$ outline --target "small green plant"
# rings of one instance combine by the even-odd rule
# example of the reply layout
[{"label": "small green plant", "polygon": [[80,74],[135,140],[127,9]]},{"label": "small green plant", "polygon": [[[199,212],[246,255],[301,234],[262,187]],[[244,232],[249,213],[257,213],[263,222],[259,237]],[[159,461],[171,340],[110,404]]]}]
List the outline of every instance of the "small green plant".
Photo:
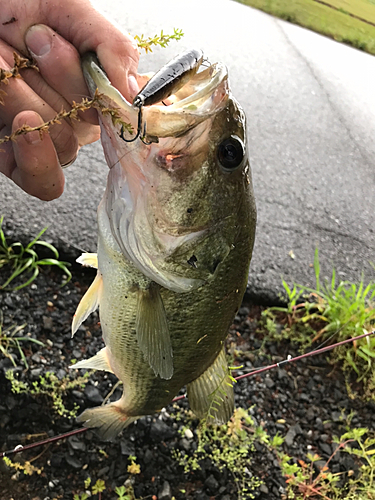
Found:
[{"label": "small green plant", "polygon": [[[280,465],[287,484],[286,493],[286,499],[291,500],[323,499],[332,500],[375,500],[375,487],[374,483],[375,463],[375,433],[370,431],[366,428],[351,428],[350,424],[353,413],[348,418],[347,431],[338,438],[334,436],[333,440],[337,445],[335,450],[317,473],[314,469],[314,463],[322,459],[318,454],[307,454],[308,464],[303,460],[293,461],[289,455],[279,452],[278,456]],[[329,468],[331,461],[338,451],[351,454],[359,466],[357,475],[351,470],[338,473],[332,473]],[[345,473],[346,481],[344,486],[339,487],[337,483]]]},{"label": "small green plant", "polygon": [[77,387],[84,388],[91,373],[87,371],[84,375],[72,380],[67,376],[60,380],[53,372],[46,372],[45,376],[40,376],[38,381],[27,383],[20,381],[15,377],[13,370],[8,370],[6,373],[6,378],[10,381],[12,392],[16,394],[26,393],[35,396],[46,396],[52,400],[52,405],[55,412],[61,417],[74,418],[77,416],[77,412],[79,407],[76,403],[71,411],[65,407],[63,400],[63,396],[67,391]]},{"label": "small green plant", "polygon": [[118,496],[118,500],[136,500],[133,488],[132,486],[121,486],[115,488],[115,492]]},{"label": "small green plant", "polygon": [[269,436],[262,427],[256,427],[249,411],[242,408],[237,408],[232,418],[228,424],[219,426],[202,423],[197,429],[198,447],[192,456],[180,451],[172,451],[175,460],[184,468],[185,473],[192,472],[200,468],[200,462],[206,458],[210,459],[219,470],[227,468],[232,475],[237,488],[237,499],[242,500],[254,498],[254,490],[262,484],[261,480],[255,477],[250,477],[247,472],[251,459],[251,454],[254,450],[254,442],[257,441],[268,446],[270,442]]},{"label": "small green plant", "polygon": [[151,45],[158,45],[164,48],[168,45],[171,40],[175,40],[177,41],[181,39],[184,34],[181,29],[174,28],[174,33],[171,35],[165,35],[161,29],[161,35],[156,35],[153,37],[144,38],[144,35],[139,36],[135,34],[134,38],[136,41],[139,49],[144,49],[146,53],[152,52]]},{"label": "small green plant", "polygon": [[138,459],[134,456],[130,455],[128,458],[129,462],[130,460],[130,465],[128,465],[127,470],[130,474],[135,475],[139,474],[141,473],[141,469],[139,464],[136,463],[136,459]]},{"label": "small green plant", "polygon": [[[57,249],[51,244],[45,241],[39,240],[47,229],[45,228],[29,243],[25,247],[19,242],[9,244],[6,239],[2,229],[2,225],[4,217],[0,215],[0,269],[8,266],[10,269],[10,275],[2,285],[0,285],[0,289],[6,289],[16,278],[25,273],[31,273],[31,276],[23,283],[13,288],[13,290],[18,290],[27,286],[35,280],[40,271],[40,266],[57,266],[68,276],[63,284],[66,284],[71,278],[71,273],[67,267],[69,263],[60,261]],[[48,258],[40,259],[35,249],[37,245],[47,248],[53,253],[54,258]]]},{"label": "small green plant", "polygon": [[[84,483],[84,487],[86,491],[82,493],[77,493],[73,495],[73,500],[86,500],[93,495],[98,495],[98,500],[102,500],[102,492],[106,490],[106,486],[104,481],[100,479],[97,480],[95,484],[91,488],[91,493],[90,491],[91,479],[89,476]],[[131,485],[127,486],[121,485],[123,486],[115,487],[115,492],[117,496],[117,500],[136,500],[133,488]]]},{"label": "small green plant", "polygon": [[16,367],[16,364],[11,354],[12,349],[17,349],[24,364],[27,370],[29,367],[27,361],[20,343],[32,342],[38,345],[43,346],[44,344],[40,341],[27,336],[18,336],[19,333],[23,331],[27,324],[19,325],[11,325],[10,327],[3,329],[3,320],[1,310],[0,312],[0,351],[3,355],[11,360],[12,364]]},{"label": "small green plant", "polygon": [[300,460],[296,463],[290,463],[291,459],[289,455],[282,453],[279,456],[282,472],[286,479],[287,487],[287,499],[293,499],[302,500],[316,498],[323,498],[329,500],[337,497],[328,496],[335,492],[335,486],[340,478],[340,473],[333,474],[329,470],[328,464],[339,449],[338,447],[335,452],[329,459],[321,469],[319,473],[315,475],[314,467],[314,463],[320,461],[321,457],[316,454],[307,453],[307,458],[310,463],[306,463],[304,460]]}]

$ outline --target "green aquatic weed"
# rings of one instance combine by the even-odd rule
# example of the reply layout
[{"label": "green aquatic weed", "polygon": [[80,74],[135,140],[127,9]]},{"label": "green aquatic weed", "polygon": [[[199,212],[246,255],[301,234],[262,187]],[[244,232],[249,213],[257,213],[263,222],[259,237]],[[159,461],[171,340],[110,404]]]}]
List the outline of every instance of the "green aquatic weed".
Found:
[{"label": "green aquatic weed", "polygon": [[143,33],[141,36],[135,35],[134,38],[136,41],[139,49],[144,49],[146,53],[152,52],[151,46],[155,45],[156,46],[160,46],[164,48],[168,45],[171,40],[175,40],[177,41],[181,39],[184,34],[181,29],[174,28],[174,33],[171,35],[165,35],[162,29],[160,35],[156,35],[153,37],[149,37],[145,39]]},{"label": "green aquatic weed", "polygon": [[87,371],[84,375],[72,380],[67,375],[60,380],[53,372],[46,372],[44,376],[40,376],[38,380],[31,383],[26,383],[21,381],[16,378],[13,370],[8,370],[5,375],[10,382],[12,392],[16,394],[26,393],[35,396],[46,396],[51,399],[53,408],[60,417],[75,418],[79,409],[79,407],[76,403],[71,411],[65,407],[63,397],[66,393],[68,391],[78,387],[83,388],[86,384],[91,373]]}]

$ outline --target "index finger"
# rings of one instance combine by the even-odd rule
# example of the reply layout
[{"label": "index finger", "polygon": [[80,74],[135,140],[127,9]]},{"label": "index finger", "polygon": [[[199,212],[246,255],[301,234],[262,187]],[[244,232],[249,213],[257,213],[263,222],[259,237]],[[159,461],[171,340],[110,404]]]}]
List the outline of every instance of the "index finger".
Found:
[{"label": "index finger", "polygon": [[10,2],[2,2],[0,13],[0,37],[23,54],[28,54],[24,39],[25,32],[34,24],[44,24],[48,25],[76,47],[81,55],[89,51],[95,51],[114,86],[129,100],[137,94],[138,90],[136,78],[139,55],[135,42],[128,35],[124,34],[94,8],[88,0],[64,0],[64,2],[46,2],[42,0],[14,0]]}]

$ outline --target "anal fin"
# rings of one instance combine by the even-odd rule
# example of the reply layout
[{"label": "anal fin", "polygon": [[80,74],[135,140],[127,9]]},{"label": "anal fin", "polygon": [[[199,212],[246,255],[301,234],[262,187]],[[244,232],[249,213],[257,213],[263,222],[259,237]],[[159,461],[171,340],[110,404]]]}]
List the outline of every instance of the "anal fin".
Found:
[{"label": "anal fin", "polygon": [[173,355],[168,325],[163,302],[159,289],[159,285],[152,283],[149,289],[145,290],[139,290],[136,324],[136,334],[139,347],[155,374],[164,379],[170,379],[173,375]]},{"label": "anal fin", "polygon": [[107,347],[102,348],[97,354],[90,358],[85,360],[80,361],[75,364],[70,366],[69,368],[74,369],[89,369],[102,370],[113,373],[109,363],[107,352]]},{"label": "anal fin", "polygon": [[93,282],[88,289],[85,294],[82,298],[78,306],[72,322],[72,338],[75,333],[83,322],[84,322],[91,313],[97,309],[99,302],[100,293],[102,286],[102,275],[98,272]]},{"label": "anal fin", "polygon": [[198,379],[187,385],[187,394],[191,408],[198,418],[205,419],[209,423],[213,423],[222,424],[227,422],[233,414],[234,408],[234,398],[233,383],[230,376],[225,354],[224,347],[213,363]]},{"label": "anal fin", "polygon": [[114,438],[125,428],[140,417],[133,417],[127,416],[120,406],[119,401],[102,406],[85,410],[82,414],[78,416],[77,421],[83,423],[85,427],[94,428],[101,439],[106,440],[110,440]]}]

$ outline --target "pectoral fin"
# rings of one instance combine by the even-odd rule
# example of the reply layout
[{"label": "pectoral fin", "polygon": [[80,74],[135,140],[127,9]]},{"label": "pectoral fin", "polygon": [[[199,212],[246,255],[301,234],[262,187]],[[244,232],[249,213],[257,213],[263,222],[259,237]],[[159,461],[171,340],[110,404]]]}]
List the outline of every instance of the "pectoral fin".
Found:
[{"label": "pectoral fin", "polygon": [[168,325],[163,302],[160,293],[158,284],[153,283],[147,291],[140,290],[138,297],[138,305],[136,323],[136,332],[138,344],[145,358],[148,362],[154,373],[164,379],[170,379],[173,374],[173,355]]},{"label": "pectoral fin", "polygon": [[76,369],[89,369],[102,370],[107,371],[113,373],[109,363],[107,352],[107,347],[101,349],[97,354],[90,358],[85,360],[80,361],[75,364],[70,366],[69,368]]},{"label": "pectoral fin", "polygon": [[98,272],[94,280],[81,300],[78,306],[72,322],[72,337],[80,326],[87,318],[91,313],[97,309],[99,302],[100,293],[102,286],[102,275]]},{"label": "pectoral fin", "polygon": [[81,265],[89,267],[98,268],[98,261],[97,254],[95,253],[83,253],[81,256],[76,259],[76,262],[81,264]]},{"label": "pectoral fin", "polygon": [[208,422],[221,424],[227,422],[233,414],[234,406],[234,397],[233,384],[230,377],[224,349],[224,347],[214,362],[198,379],[187,385],[187,394],[191,408],[198,418],[206,419]]}]

